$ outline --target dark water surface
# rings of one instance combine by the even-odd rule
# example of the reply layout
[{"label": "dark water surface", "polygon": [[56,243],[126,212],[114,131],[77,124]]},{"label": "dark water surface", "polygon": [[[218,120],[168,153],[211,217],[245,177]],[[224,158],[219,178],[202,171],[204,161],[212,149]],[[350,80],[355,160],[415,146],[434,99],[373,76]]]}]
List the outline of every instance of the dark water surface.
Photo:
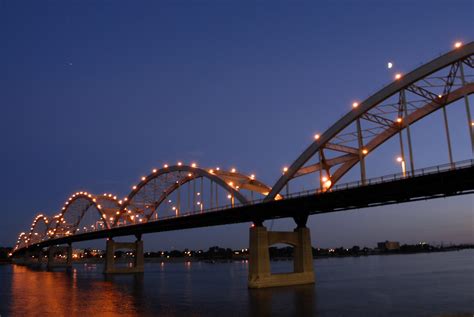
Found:
[{"label": "dark water surface", "polygon": [[[0,316],[7,316],[208,316],[371,316],[474,316],[474,250],[452,252],[406,255],[376,256],[352,258],[320,259],[314,261],[317,278],[316,285],[255,290],[247,290],[247,277],[248,263],[241,262],[209,264],[200,262],[176,263],[146,263],[144,274],[103,276],[101,265],[75,264],[71,271],[59,270],[53,272],[13,265],[0,265]],[[293,262],[272,262],[272,268],[276,271],[289,271]]]}]

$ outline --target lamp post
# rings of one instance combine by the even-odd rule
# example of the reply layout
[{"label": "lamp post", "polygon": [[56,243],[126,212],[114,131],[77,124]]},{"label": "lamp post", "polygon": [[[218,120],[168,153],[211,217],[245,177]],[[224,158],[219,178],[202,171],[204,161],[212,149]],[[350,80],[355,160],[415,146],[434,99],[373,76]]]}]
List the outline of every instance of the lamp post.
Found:
[{"label": "lamp post", "polygon": [[397,157],[397,163],[398,161],[401,165],[402,169],[402,173],[403,177],[406,177],[406,167],[405,162],[402,157]]}]

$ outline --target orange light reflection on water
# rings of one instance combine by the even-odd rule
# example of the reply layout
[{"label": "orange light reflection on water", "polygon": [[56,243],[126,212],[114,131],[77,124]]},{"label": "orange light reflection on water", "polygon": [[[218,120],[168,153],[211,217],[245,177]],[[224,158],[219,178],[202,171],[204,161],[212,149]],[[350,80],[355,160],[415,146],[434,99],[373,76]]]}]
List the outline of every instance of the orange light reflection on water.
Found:
[{"label": "orange light reflection on water", "polygon": [[132,295],[126,293],[115,284],[106,280],[88,279],[78,280],[75,268],[70,272],[58,271],[54,272],[42,271],[35,271],[23,266],[13,265],[12,284],[11,283],[12,303],[11,310],[15,315],[22,316],[82,316],[139,316]]}]

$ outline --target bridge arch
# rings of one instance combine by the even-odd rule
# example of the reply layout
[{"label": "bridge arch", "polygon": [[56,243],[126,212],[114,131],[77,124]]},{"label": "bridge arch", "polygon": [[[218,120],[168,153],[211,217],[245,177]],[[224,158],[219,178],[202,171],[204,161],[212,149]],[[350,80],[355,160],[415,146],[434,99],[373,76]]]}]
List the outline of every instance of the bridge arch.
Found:
[{"label": "bridge arch", "polygon": [[18,237],[16,244],[14,248],[14,251],[27,247],[28,243],[28,234],[24,232],[21,232]]},{"label": "bridge arch", "polygon": [[38,214],[34,219],[34,220],[30,228],[30,230],[28,236],[28,244],[32,245],[33,244],[40,242],[48,238],[48,232],[50,224],[49,220],[46,216],[42,214]]},{"label": "bridge arch", "polygon": [[[364,182],[365,167],[364,162],[366,156],[392,137],[409,128],[411,124],[425,117],[435,111],[473,93],[473,85],[472,78],[466,80],[463,67],[474,68],[474,41],[447,53],[425,64],[405,75],[396,76],[396,80],[360,103],[354,103],[352,110],[323,133],[319,135],[315,135],[315,139],[291,165],[277,181],[265,201],[273,200],[292,179],[312,173],[320,172],[320,187],[323,191],[331,188],[358,162],[361,166],[361,181]],[[378,130],[367,131],[374,137],[367,141],[361,126],[362,121],[369,122],[373,125],[378,125]],[[406,100],[407,93],[422,99],[424,105],[410,108]],[[331,158],[325,158],[325,151],[334,151],[344,154]],[[353,146],[346,146],[348,134],[357,145]],[[445,75],[429,77],[445,70]],[[383,104],[392,98],[397,100],[391,104]],[[381,107],[393,107],[392,111],[384,111]],[[471,139],[474,147],[473,129],[470,128]],[[310,160],[317,160],[315,164],[306,165]],[[335,172],[331,173],[330,168],[338,167]],[[443,84],[433,84],[436,79]],[[410,163],[413,170],[413,159]],[[402,161],[407,161],[403,155]]]},{"label": "bridge arch", "polygon": [[[154,169],[151,174],[144,176],[138,184],[132,187],[130,194],[124,199],[120,213],[115,220],[114,225],[117,225],[124,215],[128,215],[133,222],[138,221],[133,217],[144,215],[139,221],[148,221],[156,212],[158,208],[166,199],[170,195],[179,189],[183,185],[199,178],[206,179],[216,184],[230,194],[232,203],[235,197],[240,204],[246,204],[251,201],[239,191],[243,189],[266,196],[272,189],[262,182],[256,179],[254,175],[249,176],[238,172],[234,169],[227,171],[218,168],[214,169],[203,169],[194,164],[190,166],[181,164],[171,166],[166,165],[160,169]],[[138,202],[139,201],[134,199],[143,193],[152,181],[156,182],[154,192],[153,198]]]},{"label": "bridge arch", "polygon": [[[50,236],[55,238],[93,230],[104,229],[110,229],[114,219],[121,207],[116,195],[104,193],[103,195],[96,195],[86,192],[77,192],[70,196],[64,204],[60,213],[52,218],[52,222],[50,232]],[[97,219],[94,224],[84,227],[80,226],[86,214],[91,212],[95,213],[97,215]]]}]

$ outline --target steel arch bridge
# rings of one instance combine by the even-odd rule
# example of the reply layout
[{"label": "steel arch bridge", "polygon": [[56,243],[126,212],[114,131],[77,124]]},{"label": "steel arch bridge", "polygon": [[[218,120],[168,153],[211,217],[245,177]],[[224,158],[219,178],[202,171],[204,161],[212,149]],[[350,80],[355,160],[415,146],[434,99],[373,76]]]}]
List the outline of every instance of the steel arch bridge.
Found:
[{"label": "steel arch bridge", "polygon": [[[474,161],[470,160],[462,163],[454,161],[447,109],[451,105],[460,104],[464,109],[466,119],[462,124],[470,142],[469,151],[474,154],[474,123],[468,98],[474,91],[474,41],[454,49],[406,74],[397,74],[395,80],[365,100],[353,103],[351,111],[323,132],[314,136],[314,140],[271,187],[256,179],[255,175],[247,175],[234,170],[223,170],[219,168],[202,168],[193,163],[187,166],[181,163],[152,170],[150,174],[142,177],[140,181],[125,198],[121,199],[112,194],[95,195],[87,192],[77,192],[68,198],[57,215],[50,217],[40,214],[35,217],[29,231],[20,233],[14,252],[20,253],[31,248],[47,246],[55,244],[117,236],[222,224],[252,221],[257,226],[261,226],[264,220],[292,216],[298,224],[304,226],[308,215],[319,212],[337,211],[376,205],[470,193],[474,192]],[[412,139],[412,125],[439,111],[442,116],[447,148],[446,153],[447,165],[431,168],[421,167],[416,164]],[[399,145],[399,162],[402,168],[402,173],[370,180],[366,175],[366,158],[390,140],[395,140]],[[290,192],[290,185],[292,181],[308,175],[316,182],[313,190],[302,192]],[[341,184],[344,175],[358,166],[359,180],[351,184]],[[413,191],[400,190],[405,185]]]}]

